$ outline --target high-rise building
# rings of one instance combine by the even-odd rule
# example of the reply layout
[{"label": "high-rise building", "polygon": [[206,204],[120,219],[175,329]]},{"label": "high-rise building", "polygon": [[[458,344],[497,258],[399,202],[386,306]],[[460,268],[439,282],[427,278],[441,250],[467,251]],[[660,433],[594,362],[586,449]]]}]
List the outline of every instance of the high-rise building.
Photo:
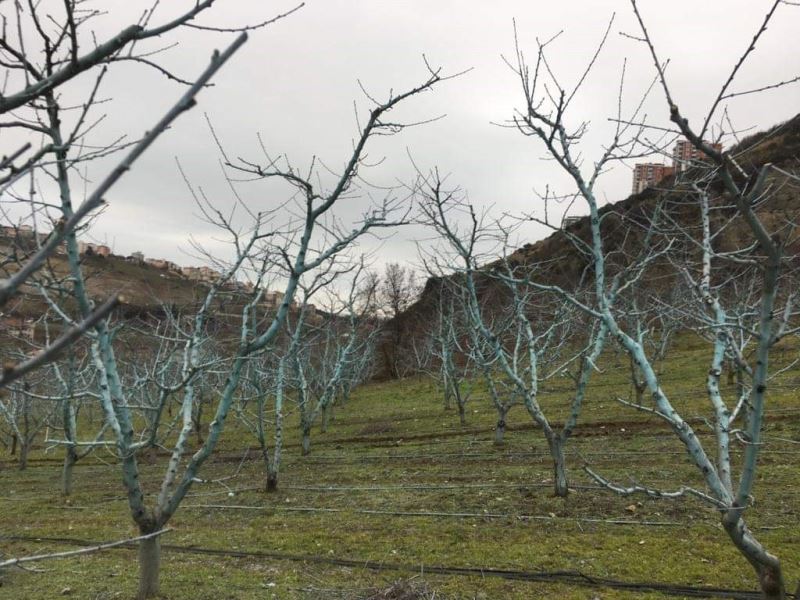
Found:
[{"label": "high-rise building", "polygon": [[654,186],[664,178],[674,174],[674,168],[660,163],[641,163],[635,165],[633,176],[632,193],[635,194],[642,192],[646,188]]},{"label": "high-rise building", "polygon": [[[684,139],[677,141],[673,149],[673,167],[676,172],[682,172],[689,168],[693,163],[704,162],[708,160],[707,155],[698,149],[689,141]],[[722,145],[719,143],[711,143],[711,147],[718,152],[722,152]]]},{"label": "high-rise building", "polygon": [[[636,194],[641,192],[645,189],[656,185],[664,178],[674,174],[683,172],[695,164],[709,161],[707,155],[695,147],[690,141],[683,139],[677,141],[672,152],[673,163],[672,167],[659,163],[641,163],[635,165],[633,174],[632,193]],[[710,143],[711,148],[722,153],[722,145],[718,143]]]}]

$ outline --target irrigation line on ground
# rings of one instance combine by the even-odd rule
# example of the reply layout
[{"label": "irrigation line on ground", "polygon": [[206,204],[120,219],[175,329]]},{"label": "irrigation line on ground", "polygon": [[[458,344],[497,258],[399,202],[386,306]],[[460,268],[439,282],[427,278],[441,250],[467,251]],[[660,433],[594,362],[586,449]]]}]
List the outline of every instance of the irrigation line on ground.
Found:
[{"label": "irrigation line on ground", "polygon": [[[392,446],[426,440],[438,440],[442,438],[453,437],[470,436],[474,438],[480,434],[489,434],[495,431],[494,426],[484,425],[462,429],[447,429],[436,432],[411,433],[404,436],[399,433],[393,436],[350,435],[343,437],[323,439],[317,439],[316,446],[335,446],[345,444],[370,444],[374,446]],[[630,427],[631,421],[617,421],[619,422],[585,423],[574,430],[572,435],[574,439],[603,437],[622,437],[615,428],[626,425]],[[646,425],[649,429],[631,429],[625,432],[625,437],[648,438],[674,438],[674,433],[667,433],[667,427],[662,420],[654,418],[638,420],[635,423]],[[538,430],[538,426],[533,421],[514,425],[510,425],[506,428],[507,433]],[[299,442],[286,443],[283,448],[291,448],[300,446]],[[699,419],[687,419],[688,422],[700,425],[705,424]],[[697,434],[713,436],[713,432],[704,432],[698,429]],[[558,422],[554,426],[561,426]]]},{"label": "irrigation line on ground", "polygon": [[[569,522],[626,526],[661,527],[674,527],[685,526],[690,524],[670,521],[641,521],[625,519],[604,519],[588,517],[564,517],[544,515],[530,515],[506,513],[471,513],[467,512],[459,513],[432,511],[399,511],[376,509],[350,509],[323,507],[298,507],[242,505],[202,504],[181,506],[185,510],[247,510],[271,512],[298,513],[349,513],[379,516],[422,518],[493,519],[510,519],[522,521],[565,521]],[[65,510],[94,510],[99,503],[91,505],[67,505],[60,507]],[[704,523],[699,520],[695,523]]]},{"label": "irrigation line on ground", "polygon": [[567,521],[571,522],[639,526],[674,527],[686,526],[685,523],[669,521],[641,521],[625,519],[605,519],[585,517],[564,517],[545,515],[528,515],[505,513],[473,513],[467,512],[457,513],[433,511],[398,511],[373,509],[314,507],[297,507],[275,506],[209,504],[208,504],[192,504],[181,507],[188,510],[218,509],[227,510],[248,510],[274,512],[329,513],[348,513],[381,516],[437,518],[480,519],[513,519],[523,521],[529,520],[542,521]]},{"label": "irrigation line on ground", "polygon": [[[330,493],[338,493],[352,491],[411,491],[475,489],[514,489],[518,490],[544,488],[549,489],[553,487],[553,483],[531,482],[499,483],[465,484],[450,483],[446,484],[427,483],[417,484],[392,484],[358,485],[349,486],[316,484],[318,485],[286,484],[280,486],[280,490],[303,491],[314,491]],[[209,492],[188,493],[185,497],[190,498],[206,497],[226,495],[252,491],[264,491],[265,484],[257,486],[251,486],[232,488]],[[112,501],[119,501],[126,500],[126,496],[106,496],[85,506],[65,505],[60,508],[87,508],[91,506],[97,506]],[[570,484],[570,490],[606,490],[605,486],[593,485]],[[41,496],[15,497],[0,497],[0,501],[9,500],[20,501],[41,499]]]},{"label": "irrigation line on ground", "polygon": [[[617,367],[624,370],[619,372],[622,380],[594,380],[587,388],[589,392],[596,392],[601,389],[613,388],[617,389],[624,388],[631,389],[632,385],[629,376],[624,371],[629,367]],[[544,384],[540,387],[539,394],[569,395],[574,393],[574,385],[561,386]],[[769,389],[793,389],[797,386],[790,381],[786,381],[786,374],[792,370],[777,374],[777,379],[770,380]],[[662,375],[659,379],[663,386],[670,386],[674,384],[686,384],[686,377],[666,376]],[[692,389],[686,390],[673,390],[670,395],[675,398],[682,398],[686,397],[695,398],[696,394]],[[470,403],[476,400],[489,399],[489,392],[478,388],[470,397]],[[429,393],[433,392],[438,395],[442,390],[424,390]],[[704,372],[696,374],[702,381]],[[735,384],[725,384],[727,388],[732,388]],[[673,372],[679,369],[679,365],[674,365]],[[605,372],[614,376],[614,371],[610,370]],[[776,364],[775,369],[782,368]]]},{"label": "irrigation line on ground", "polygon": [[[443,445],[464,443],[462,440],[446,440],[440,439],[467,436],[472,436],[470,444],[492,441],[487,438],[478,438],[478,434],[494,432],[494,427],[486,427],[467,429],[448,429],[435,433],[413,434],[403,437],[399,434],[395,437],[373,437],[360,435],[341,438],[319,439],[314,443],[318,446],[334,446],[344,444],[370,444],[377,447],[384,446],[395,447],[399,445],[410,447],[439,444]],[[607,430],[607,436],[597,435],[586,435],[588,431],[596,432],[597,428],[595,423],[584,423],[574,436],[574,441],[579,442],[588,437],[606,437],[655,438],[674,439],[674,434],[657,431],[639,430],[632,429],[625,432],[625,437],[613,430],[620,425],[630,425],[629,420],[616,423],[610,422],[601,427]],[[35,457],[28,460],[28,467],[36,467],[52,464],[61,464],[64,459],[57,457]],[[507,432],[512,433],[537,429],[533,423],[524,423],[509,426]],[[763,444],[769,444],[771,439],[784,443],[798,444],[797,441],[777,436],[771,437],[767,432]],[[800,454],[800,451],[790,450],[762,450],[762,454]],[[85,468],[100,465],[83,461],[76,464],[77,467]],[[647,419],[636,422],[660,425],[660,420]],[[373,460],[384,455],[366,455],[357,459]],[[285,444],[283,448],[299,447],[299,442]],[[326,459],[325,455],[317,455],[308,460]],[[797,409],[786,409],[782,412],[800,413]],[[218,461],[225,458],[224,454],[215,455]],[[699,430],[698,436],[704,436],[705,432]],[[461,453],[453,453],[454,456],[461,456]],[[341,461],[338,457],[329,459]],[[675,450],[674,454],[684,454]],[[709,438],[714,434],[708,432]],[[249,450],[258,450],[254,447]],[[238,453],[235,458],[239,460]],[[487,457],[499,455],[492,454]],[[599,453],[605,455],[609,453]]]},{"label": "irrigation line on ground", "polygon": [[[335,492],[346,491],[374,491],[407,490],[476,489],[480,488],[487,489],[507,488],[512,489],[537,488],[553,488],[553,483],[525,482],[527,483],[491,483],[469,484],[439,484],[433,483],[411,484],[384,484],[351,486],[331,485],[283,485],[281,489],[290,490]],[[597,485],[569,485],[570,490],[576,489],[589,490],[587,489],[602,490],[608,489],[603,486]],[[263,487],[253,489],[262,489]]]},{"label": "irrigation line on ground", "polygon": [[[696,598],[725,598],[735,600],[760,600],[760,592],[710,586],[695,586],[642,581],[635,582],[592,576],[573,570],[545,571],[529,571],[483,567],[464,567],[402,563],[390,563],[367,560],[357,560],[314,555],[301,555],[278,552],[231,550],[169,544],[162,544],[161,549],[180,553],[218,556],[236,558],[278,560],[320,564],[364,570],[404,572],[418,574],[484,578],[489,577],[528,582],[557,583],[593,588],[607,588],[639,592],[658,592],[666,595]],[[94,542],[70,538],[19,536],[1,536],[0,540],[37,542],[42,543],[59,543],[83,546],[98,545]],[[131,549],[136,546],[118,546],[122,549]],[[787,593],[787,598],[798,598]]]},{"label": "irrigation line on ground", "polygon": [[[552,489],[553,483],[549,481],[536,482],[463,484],[455,483],[436,484],[438,483],[400,484],[379,483],[364,485],[284,484],[279,487],[281,491],[301,492],[306,491],[330,494],[365,491],[406,491],[410,492],[425,491],[450,490],[503,489],[521,491],[535,489]],[[265,484],[256,486],[230,487],[215,491],[188,493],[186,498],[196,498],[220,496],[233,496],[246,492],[264,492]],[[78,505],[67,504],[57,507],[64,510],[87,510],[110,502],[126,500],[126,496],[102,496],[95,501]],[[608,489],[603,486],[583,484],[569,484],[570,491],[603,491]],[[20,502],[41,500],[41,496],[13,496],[0,497],[0,501],[15,501]],[[798,495],[800,491],[784,491],[780,495],[785,498],[792,498]],[[755,527],[760,530],[773,529],[769,527]],[[664,481],[660,485],[668,485],[670,481]]]},{"label": "irrigation line on ground", "polygon": [[[424,482],[420,483],[397,484],[389,483],[376,483],[356,485],[322,484],[282,484],[279,489],[283,491],[314,491],[328,493],[340,493],[352,491],[418,491],[492,489],[509,489],[522,491],[528,489],[552,489],[552,482],[535,482],[525,481],[516,483],[482,483],[472,484]],[[210,497],[254,491],[264,491],[265,484],[256,486],[226,487],[221,490],[202,492],[194,492],[186,494],[186,498]],[[32,495],[28,496],[16,494],[12,496],[0,496],[0,502],[7,501],[21,502],[41,500],[41,495]],[[126,496],[110,495],[105,495],[84,506],[98,506],[108,502],[125,500]],[[570,484],[570,490],[606,490],[605,486],[582,484]],[[75,505],[65,504],[59,508],[74,509]],[[92,488],[84,488],[82,493],[90,493]]]},{"label": "irrigation line on ground", "polygon": [[[551,459],[549,452],[537,452],[487,453],[459,453],[461,452],[423,454],[419,453],[405,454],[378,454],[344,458],[333,455],[322,455],[303,458],[300,462],[309,464],[330,462],[348,464],[357,463],[361,461],[400,460],[418,460],[451,458],[456,459],[484,459],[507,460],[519,458],[530,458]],[[622,456],[686,456],[686,451],[666,451],[662,452],[636,451],[626,451],[614,452],[606,452],[584,453],[570,452],[566,454],[580,457],[585,456],[609,457]],[[761,450],[760,455],[800,455],[800,451]],[[732,453],[742,450],[731,448]]]},{"label": "irrigation line on ground", "polygon": [[[437,453],[398,453],[364,454],[353,456],[343,457],[331,454],[317,454],[297,459],[297,464],[309,464],[333,462],[345,464],[352,464],[360,461],[393,460],[401,459],[410,460],[437,459],[441,458],[478,459],[482,458],[503,460],[517,458],[550,458],[549,452],[543,451],[479,453],[453,452]],[[580,452],[580,456],[663,456],[667,455],[684,456],[686,451],[677,450],[655,451],[632,451]],[[28,462],[28,467],[42,467],[50,465],[60,465],[64,462],[62,458],[31,458]],[[791,456],[800,455],[800,450],[773,450],[765,449],[760,452],[761,456],[774,455],[787,455]],[[74,466],[84,469],[94,467],[104,467],[108,465],[86,462],[79,462]],[[216,463],[225,462],[226,454],[218,454]],[[636,431],[637,436],[645,436],[650,438],[659,436]],[[666,434],[660,437],[674,439],[674,434]],[[731,452],[742,452],[740,448],[731,448]],[[261,460],[254,458],[246,462],[257,462]],[[415,446],[424,444],[408,444],[408,446]],[[241,460],[237,453],[236,460]],[[287,461],[286,466],[293,463]],[[568,454],[575,452],[571,449]],[[768,441],[770,436],[765,436]]]},{"label": "irrigation line on ground", "polygon": [[[519,483],[491,483],[469,484],[448,483],[442,484],[433,483],[403,484],[341,485],[330,485],[318,484],[314,485],[292,484],[284,484],[280,486],[279,490],[302,491],[314,491],[330,493],[335,493],[353,491],[409,491],[479,489],[514,489],[521,490],[529,488],[553,488],[553,483],[529,482]],[[211,492],[192,493],[186,494],[186,497],[205,497],[252,491],[261,491],[265,490],[265,485],[227,489]],[[606,490],[605,486],[595,485],[577,485],[569,485],[570,490]],[[113,500],[124,500],[126,497],[118,496]]]}]

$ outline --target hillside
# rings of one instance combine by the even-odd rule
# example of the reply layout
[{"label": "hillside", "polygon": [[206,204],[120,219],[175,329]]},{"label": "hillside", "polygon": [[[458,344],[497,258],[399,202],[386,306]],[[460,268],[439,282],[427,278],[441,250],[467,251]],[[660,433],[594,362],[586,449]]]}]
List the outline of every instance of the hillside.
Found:
[{"label": "hillside", "polygon": [[[697,252],[689,238],[698,239],[697,227],[699,210],[686,181],[691,181],[696,171],[688,170],[681,179],[671,176],[661,181],[657,189],[653,187],[601,208],[601,224],[610,272],[625,268],[639,249],[657,206],[667,217],[673,231],[684,230],[676,236],[687,257]],[[536,276],[538,282],[574,291],[582,282],[591,281],[589,255],[579,251],[571,238],[587,242],[590,236],[589,217],[583,216],[543,239],[523,246],[503,259],[511,267]],[[785,171],[796,170],[800,162],[800,113],[788,121],[743,139],[729,151],[748,173],[769,162]],[[404,341],[399,349],[386,342],[382,349],[383,366],[380,373],[383,378],[391,375],[394,358],[414,354],[410,351],[431,329],[446,281],[439,278],[429,278],[417,301],[395,320],[386,324],[387,330],[404,331]],[[728,207],[721,181],[711,180],[710,187],[714,209],[711,216],[712,231],[720,231],[714,241],[717,252],[726,252],[741,247],[751,236],[746,224],[735,218],[735,211]],[[759,216],[767,226],[782,226],[800,207],[800,185],[776,185],[768,204],[758,208]],[[504,290],[490,274],[502,261],[488,264],[477,280],[482,303],[498,308],[503,305]],[[645,276],[645,285],[654,293],[666,292],[674,285],[675,271],[662,262],[650,266]],[[800,246],[797,234],[790,229],[787,252],[797,256]],[[734,274],[741,266],[731,262],[715,273],[719,279]]]},{"label": "hillside", "polygon": [[[158,318],[165,308],[178,311],[188,309],[204,296],[208,283],[187,277],[176,264],[172,268],[158,267],[143,261],[115,255],[104,256],[95,254],[82,257],[89,293],[99,301],[114,293],[122,294],[125,300],[117,315],[125,318]],[[668,211],[671,219],[678,225],[697,223],[697,209],[684,184],[671,177],[662,181],[658,189],[650,188],[601,209],[602,226],[612,270],[624,268],[640,244],[657,204]],[[570,237],[586,241],[589,236],[588,217],[581,217],[543,239],[523,246],[505,258],[509,265],[529,272],[534,269],[539,282],[557,285],[572,290],[587,277],[588,257],[577,250]],[[790,120],[744,139],[731,150],[741,166],[751,169],[770,162],[786,170],[796,169],[800,152],[800,114]],[[386,322],[386,329],[398,328],[404,332],[404,341],[397,349],[387,341],[381,347],[381,364],[378,370],[379,377],[389,376],[389,366],[398,354],[413,355],[411,348],[429,331],[445,281],[430,277],[417,301],[395,321]],[[0,324],[8,331],[41,316],[48,307],[36,290],[27,287],[17,302],[7,307]],[[729,222],[733,212],[725,209],[714,212],[712,226],[725,230],[715,241],[720,252],[739,247],[748,234],[742,222]],[[760,214],[767,224],[773,224],[797,208],[800,195],[797,187],[784,186],[776,192],[768,207],[762,208]],[[503,306],[504,290],[489,275],[478,279],[483,302]],[[667,290],[672,284],[673,271],[654,265],[648,273],[648,285],[657,290]],[[24,255],[27,245],[5,230],[0,236],[0,246],[6,256]],[[64,255],[56,255],[49,262],[49,268],[55,276],[64,277],[68,271]],[[221,304],[218,319],[223,322],[232,309]],[[712,181],[712,190],[721,193],[721,183]],[[486,265],[487,275],[500,261]],[[790,245],[790,251],[798,248],[795,238]],[[716,199],[724,204],[724,194]]]}]

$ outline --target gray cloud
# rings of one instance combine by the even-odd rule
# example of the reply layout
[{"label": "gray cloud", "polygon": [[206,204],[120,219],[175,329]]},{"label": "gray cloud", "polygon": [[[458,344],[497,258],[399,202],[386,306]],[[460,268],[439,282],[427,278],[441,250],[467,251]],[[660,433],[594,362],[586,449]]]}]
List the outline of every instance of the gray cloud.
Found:
[{"label": "gray cloud", "polygon": [[[628,57],[626,96],[632,103],[653,77],[652,63],[641,45],[617,33],[637,31],[628,3],[620,0],[543,2],[442,0],[436,1],[312,0],[296,14],[264,30],[254,32],[245,47],[200,96],[200,106],[181,118],[109,195],[110,205],[91,231],[95,238],[113,240],[119,253],[137,250],[183,263],[196,262],[181,251],[189,234],[213,244],[213,232],[201,222],[174,161],[177,156],[195,186],[201,186],[220,207],[230,207],[233,200],[218,163],[219,156],[203,117],[208,113],[231,155],[260,158],[256,133],[260,133],[271,152],[288,155],[296,167],[307,166],[315,155],[333,170],[340,167],[348,156],[356,130],[353,101],[363,110],[369,107],[356,80],[380,98],[420,82],[426,76],[421,54],[450,73],[472,68],[469,73],[402,107],[395,118],[415,120],[446,114],[446,119],[374,143],[369,156],[386,162],[364,175],[380,186],[414,178],[407,151],[423,169],[438,165],[479,204],[514,213],[539,209],[534,193],[549,184],[566,191],[569,185],[535,142],[491,123],[507,120],[520,102],[519,84],[500,56],[513,56],[512,18],[516,20],[521,45],[533,58],[535,37],[546,38],[564,29],[551,55],[553,67],[566,84],[577,80],[614,11],[619,12],[608,45],[573,108],[573,118],[593,123],[583,146],[587,162],[597,154],[610,129],[606,118],[615,112],[617,84],[623,59]],[[749,42],[768,5],[750,0],[707,2],[677,0],[667,3],[641,3],[661,56],[670,59],[669,77],[684,113],[694,122],[704,114],[735,60]],[[126,133],[132,137],[144,132],[181,93],[181,86],[140,65],[128,64],[113,67],[102,93],[112,101],[97,109],[109,116],[93,134],[98,144]],[[741,74],[736,89],[754,87],[795,76],[798,69],[800,9],[783,5],[760,47]],[[793,115],[800,105],[800,85],[758,96],[746,97],[730,104],[731,115],[739,127],[763,128]],[[188,79],[203,69],[213,49],[222,46],[229,37],[184,29],[175,37],[180,45],[163,53],[162,63]],[[228,26],[255,21],[293,6],[285,2],[268,3],[227,0],[219,2],[200,22]],[[413,239],[423,234],[414,228],[401,230],[380,247],[378,260],[415,259]],[[116,2],[94,27],[100,40],[136,18],[143,7]],[[242,194],[255,210],[278,206],[286,199],[286,187],[257,184],[242,187]],[[626,196],[630,183],[630,170],[621,164],[600,184],[604,196],[613,202]],[[656,92],[645,107],[652,122],[667,123],[664,99]],[[93,80],[85,75],[63,91],[67,98],[80,100]],[[338,214],[345,222],[357,217],[364,201],[339,207]],[[98,181],[112,161],[91,163],[88,177]],[[521,232],[528,242],[545,234],[540,227],[528,227]],[[188,3],[171,1],[163,10],[162,20]],[[18,142],[16,133],[2,138],[3,154]]]}]

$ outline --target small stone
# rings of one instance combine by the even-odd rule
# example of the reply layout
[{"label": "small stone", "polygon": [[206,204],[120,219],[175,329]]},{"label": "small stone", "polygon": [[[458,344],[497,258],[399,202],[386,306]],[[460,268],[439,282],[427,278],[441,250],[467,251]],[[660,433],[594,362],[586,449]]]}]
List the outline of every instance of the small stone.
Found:
[{"label": "small stone", "polygon": [[637,507],[635,504],[631,504],[625,508],[625,510],[631,513],[635,513],[637,511]]}]

